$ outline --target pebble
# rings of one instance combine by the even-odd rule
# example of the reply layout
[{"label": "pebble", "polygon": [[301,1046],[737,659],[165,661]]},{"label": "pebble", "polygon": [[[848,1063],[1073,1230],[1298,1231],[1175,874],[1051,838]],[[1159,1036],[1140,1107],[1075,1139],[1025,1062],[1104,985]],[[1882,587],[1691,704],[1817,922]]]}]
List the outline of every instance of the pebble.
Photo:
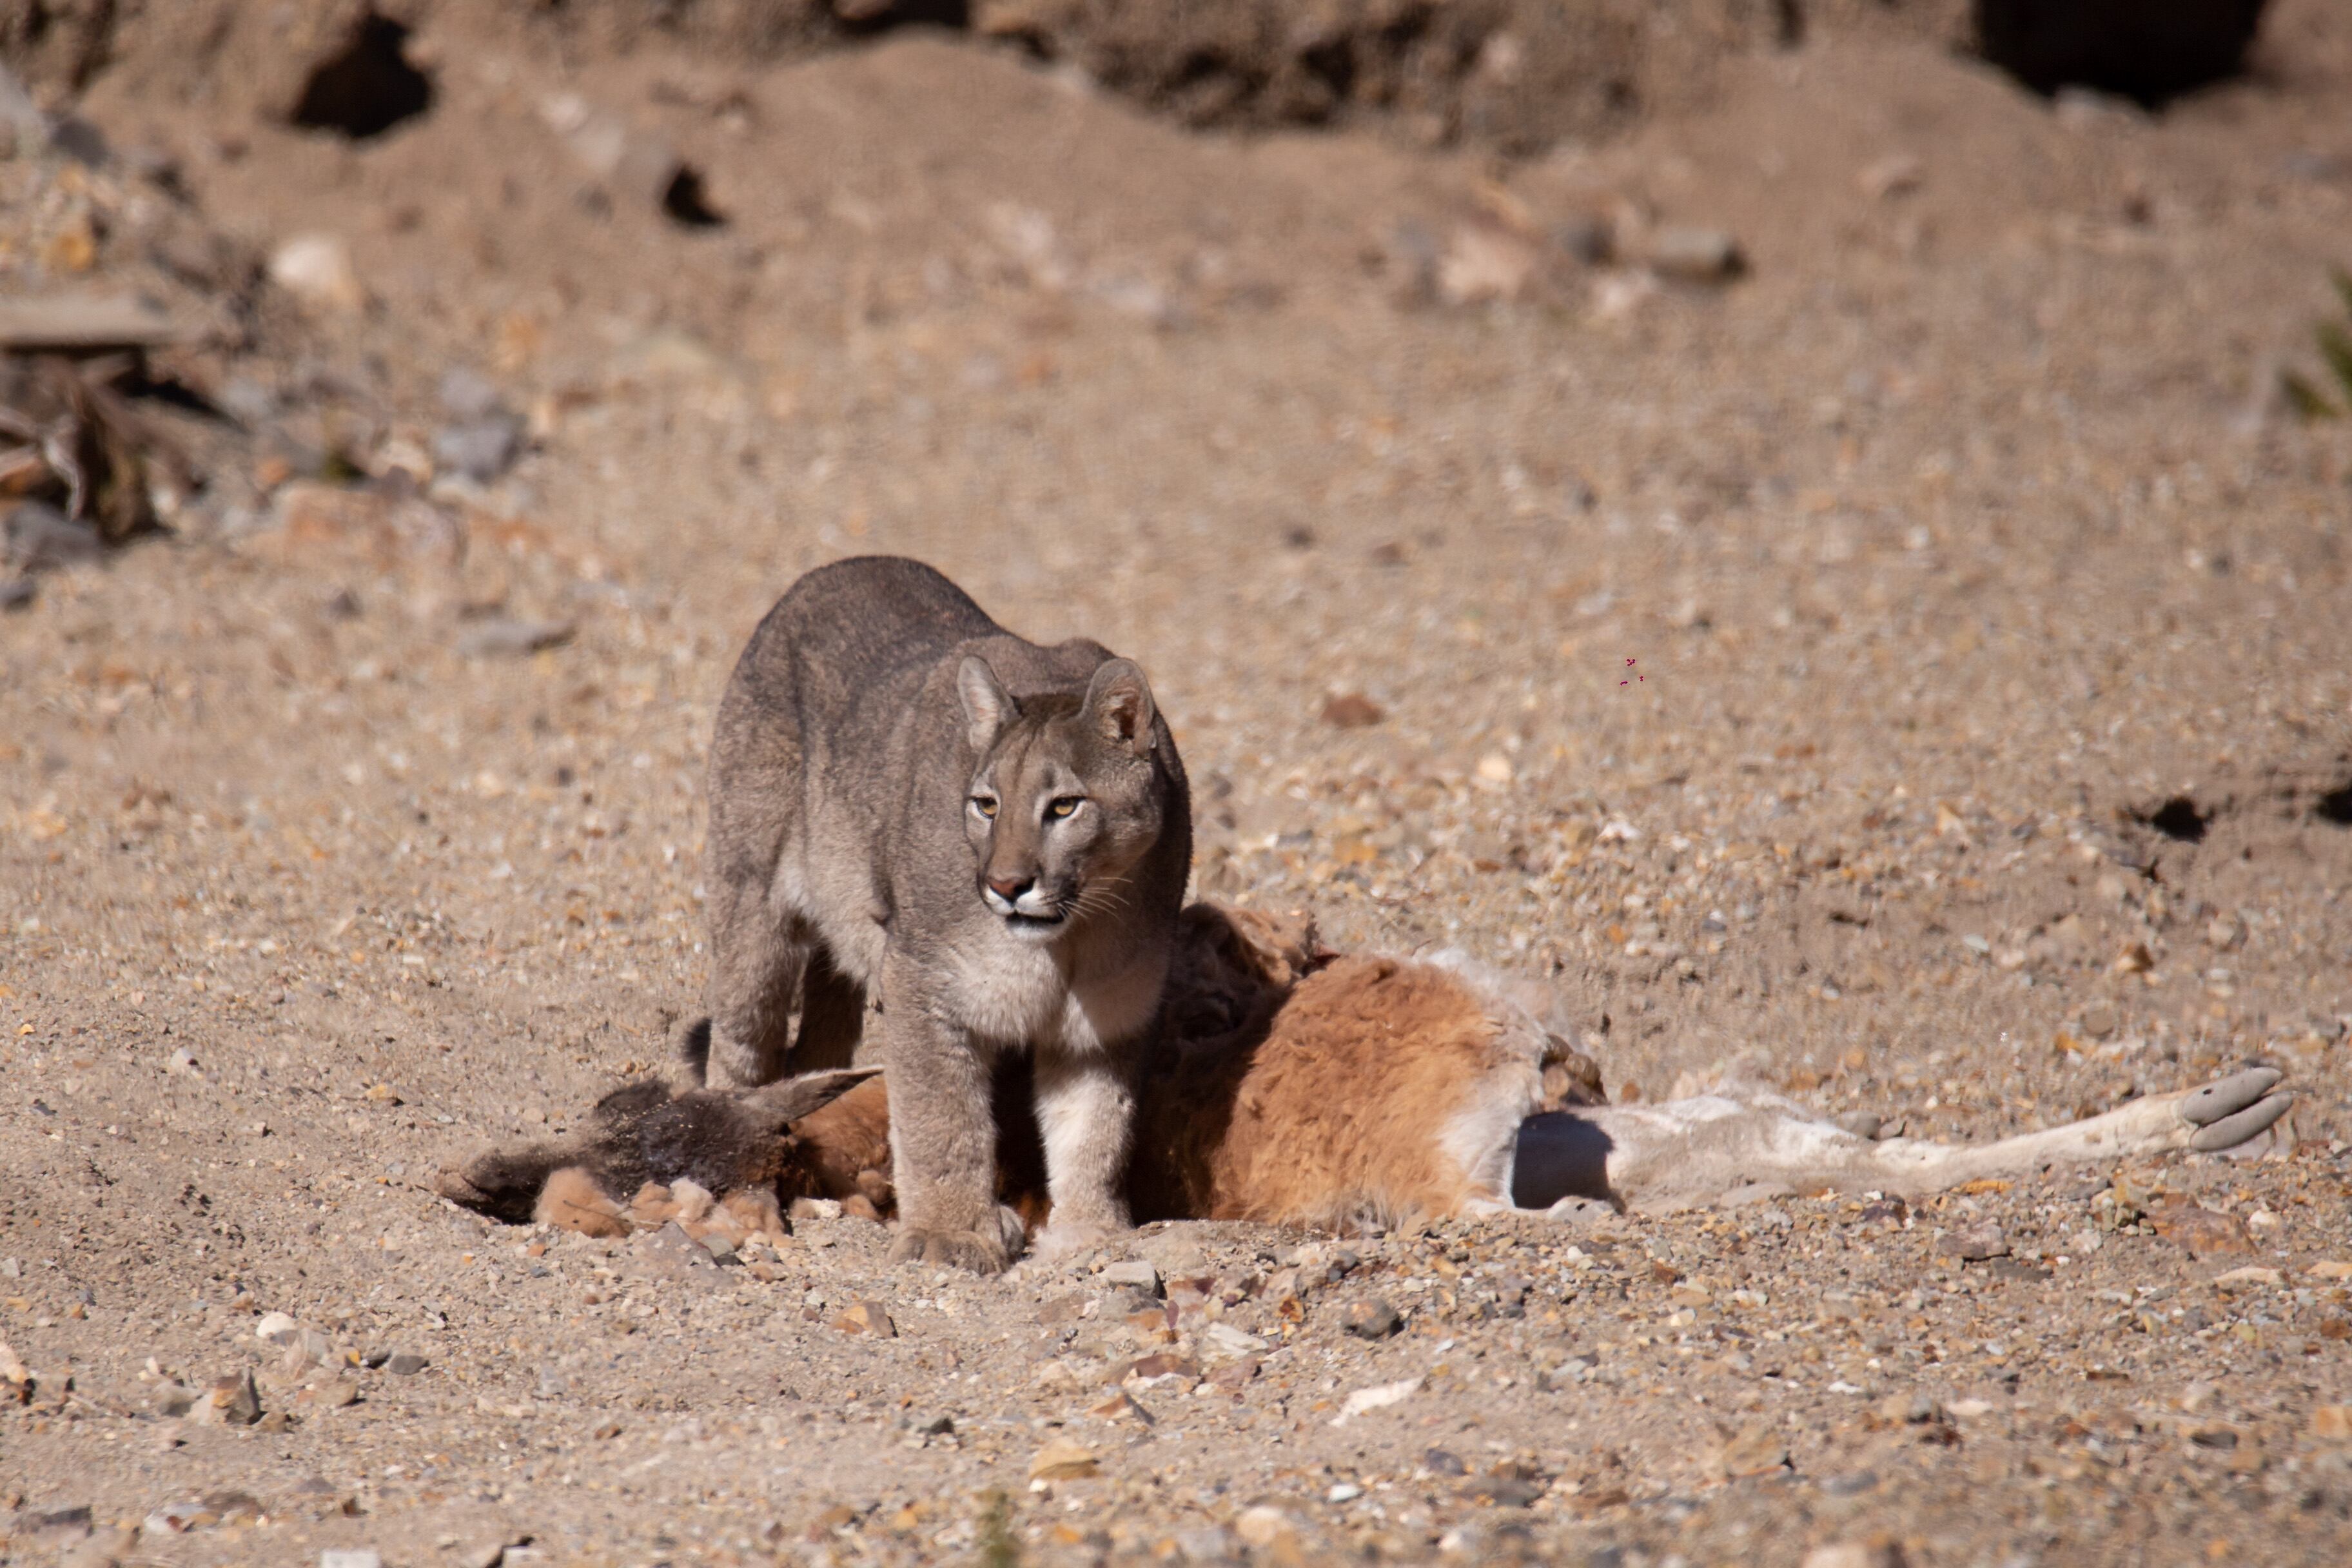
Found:
[{"label": "pebble", "polygon": [[25,575],[99,559],[105,546],[94,526],[71,519],[46,502],[29,500],[12,508],[0,526],[0,558]]},{"label": "pebble", "polygon": [[1360,729],[1379,724],[1386,719],[1387,713],[1381,704],[1361,693],[1347,692],[1331,696],[1323,705],[1320,714],[1321,721],[1339,729]]},{"label": "pebble", "polygon": [[1076,1442],[1065,1438],[1057,1438],[1040,1448],[1032,1458],[1026,1472],[1031,1482],[1047,1482],[1090,1478],[1099,1473],[1099,1462],[1093,1452]]},{"label": "pebble", "polygon": [[1336,1504],[1343,1504],[1356,1500],[1363,1496],[1363,1488],[1359,1485],[1344,1482],[1332,1485],[1326,1493],[1326,1501]]},{"label": "pebble", "polygon": [[2352,1405],[2329,1405],[2314,1407],[2310,1422],[2310,1432],[2315,1438],[2334,1442],[2352,1441]]},{"label": "pebble", "polygon": [[331,1549],[321,1552],[319,1562],[319,1568],[383,1568],[381,1553],[373,1549]]},{"label": "pebble", "polygon": [[1415,1378],[1359,1390],[1348,1395],[1338,1416],[1330,1424],[1337,1426],[1360,1415],[1402,1403],[1421,1388],[1423,1380]]},{"label": "pebble", "polygon": [[1726,1441],[1717,1453],[1717,1468],[1726,1479],[1749,1478],[1773,1473],[1788,1467],[1790,1457],[1787,1443],[1771,1427],[1760,1425],[1747,1427]]},{"label": "pebble", "polygon": [[427,1358],[415,1352],[395,1350],[383,1363],[383,1371],[397,1376],[411,1376],[422,1373],[429,1364]]},{"label": "pebble", "polygon": [[1159,1271],[1150,1262],[1141,1259],[1129,1259],[1110,1264],[1101,1271],[1100,1279],[1108,1285],[1137,1290],[1148,1297],[1159,1297],[1162,1291],[1161,1278]]},{"label": "pebble", "polygon": [[2008,1255],[2011,1249],[2004,1232],[1997,1223],[1986,1222],[1948,1234],[1938,1242],[1937,1251],[1948,1256],[1955,1256],[1965,1261],[1981,1261]]},{"label": "pebble", "polygon": [[314,233],[297,236],[281,245],[268,259],[268,273],[269,280],[313,309],[354,312],[365,303],[365,294],[346,243],[336,236]]},{"label": "pebble", "polygon": [[571,640],[576,629],[571,621],[540,621],[494,616],[473,625],[457,640],[456,648],[461,657],[471,658],[521,657],[560,646]]},{"label": "pebble", "polygon": [[1234,1554],[1234,1537],[1223,1525],[1209,1525],[1179,1530],[1173,1537],[1179,1554],[1190,1563],[1217,1563],[1230,1561]]},{"label": "pebble", "polygon": [[524,432],[522,421],[514,415],[501,411],[468,422],[444,426],[433,436],[433,458],[440,468],[457,473],[479,484],[488,484],[508,471],[520,453]]},{"label": "pebble", "polygon": [[832,1321],[832,1327],[845,1333],[870,1335],[878,1338],[891,1338],[897,1335],[896,1326],[881,1304],[869,1300],[856,1302]]},{"label": "pebble", "polygon": [[300,1331],[299,1321],[281,1311],[272,1311],[262,1316],[256,1324],[253,1337],[263,1342],[282,1347],[291,1344]]},{"label": "pebble", "polygon": [[1700,226],[1671,226],[1659,229],[1650,248],[1650,265],[1657,274],[1686,282],[1718,283],[1737,279],[1747,271],[1747,261],[1737,239],[1725,231]]},{"label": "pebble", "polygon": [[1352,1301],[1343,1310],[1342,1321],[1345,1331],[1360,1339],[1375,1340],[1386,1338],[1399,1331],[1402,1325],[1402,1319],[1395,1307],[1382,1298],[1371,1297]]},{"label": "pebble", "polygon": [[1288,1516],[1279,1509],[1267,1505],[1256,1505],[1244,1510],[1234,1519],[1234,1532],[1245,1545],[1262,1551],[1271,1547],[1284,1536],[1294,1532],[1294,1527]]},{"label": "pebble", "polygon": [[235,1426],[251,1426],[261,1420],[263,1409],[258,1390],[251,1373],[247,1371],[225,1375],[215,1382],[198,1410],[200,1418],[220,1424]]}]

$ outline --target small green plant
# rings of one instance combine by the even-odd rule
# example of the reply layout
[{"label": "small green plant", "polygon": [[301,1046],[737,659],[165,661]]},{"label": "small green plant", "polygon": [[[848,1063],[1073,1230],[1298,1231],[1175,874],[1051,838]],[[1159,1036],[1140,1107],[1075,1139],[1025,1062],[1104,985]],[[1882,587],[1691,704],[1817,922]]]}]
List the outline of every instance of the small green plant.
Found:
[{"label": "small green plant", "polygon": [[1013,1530],[1011,1500],[1003,1490],[998,1489],[991,1493],[978,1522],[978,1562],[981,1568],[1020,1568],[1023,1558],[1021,1545]]},{"label": "small green plant", "polygon": [[2323,321],[2315,329],[2315,341],[2342,403],[2332,400],[2321,384],[2291,368],[2280,373],[2281,389],[2294,415],[2305,421],[2337,418],[2352,409],[2352,273],[2336,267],[2330,271],[2331,282],[2344,308],[2344,319]]}]

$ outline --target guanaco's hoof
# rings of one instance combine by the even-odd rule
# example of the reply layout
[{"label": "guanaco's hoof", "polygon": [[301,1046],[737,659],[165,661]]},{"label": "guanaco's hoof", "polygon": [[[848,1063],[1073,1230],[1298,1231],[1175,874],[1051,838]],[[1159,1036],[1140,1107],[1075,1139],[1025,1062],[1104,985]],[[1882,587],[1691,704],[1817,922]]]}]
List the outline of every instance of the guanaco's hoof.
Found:
[{"label": "guanaco's hoof", "polygon": [[2242,1070],[2207,1085],[2184,1099],[2178,1107],[2183,1121],[2200,1129],[2190,1140],[2191,1149],[2209,1152],[2223,1151],[2243,1143],[2271,1128],[2293,1106],[2294,1095],[2271,1093],[2284,1077],[2276,1068],[2256,1068]]}]

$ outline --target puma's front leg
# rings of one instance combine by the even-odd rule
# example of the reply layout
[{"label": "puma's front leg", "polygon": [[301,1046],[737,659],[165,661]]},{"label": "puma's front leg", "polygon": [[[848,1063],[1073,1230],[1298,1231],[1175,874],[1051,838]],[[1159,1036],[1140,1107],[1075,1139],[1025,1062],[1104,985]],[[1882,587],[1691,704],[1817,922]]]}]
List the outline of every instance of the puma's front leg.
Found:
[{"label": "puma's front leg", "polygon": [[886,961],[882,982],[890,1138],[899,1218],[891,1261],[951,1265],[982,1273],[1001,1272],[1019,1251],[1023,1237],[1017,1219],[1008,1221],[994,1199],[994,1129],[986,1050],[961,1026],[944,1016],[919,987],[892,984],[896,963]]},{"label": "puma's front leg", "polygon": [[1034,1094],[1046,1159],[1051,1216],[1035,1247],[1041,1258],[1068,1258],[1129,1226],[1123,1192],[1135,1105],[1129,1053],[1113,1049],[1078,1051],[1040,1048],[1035,1057]]}]

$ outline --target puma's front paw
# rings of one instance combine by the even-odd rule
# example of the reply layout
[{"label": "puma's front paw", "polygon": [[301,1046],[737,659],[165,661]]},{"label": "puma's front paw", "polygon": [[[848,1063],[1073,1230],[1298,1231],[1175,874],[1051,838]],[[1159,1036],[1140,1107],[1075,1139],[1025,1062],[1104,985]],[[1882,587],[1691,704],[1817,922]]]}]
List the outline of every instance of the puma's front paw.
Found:
[{"label": "puma's front paw", "polygon": [[980,1229],[964,1230],[921,1226],[902,1222],[890,1251],[889,1260],[893,1265],[908,1263],[934,1267],[950,1266],[982,1274],[1002,1273],[1020,1250],[1024,1236],[1017,1217],[1009,1210],[998,1207],[992,1215],[993,1226],[985,1221]]}]

